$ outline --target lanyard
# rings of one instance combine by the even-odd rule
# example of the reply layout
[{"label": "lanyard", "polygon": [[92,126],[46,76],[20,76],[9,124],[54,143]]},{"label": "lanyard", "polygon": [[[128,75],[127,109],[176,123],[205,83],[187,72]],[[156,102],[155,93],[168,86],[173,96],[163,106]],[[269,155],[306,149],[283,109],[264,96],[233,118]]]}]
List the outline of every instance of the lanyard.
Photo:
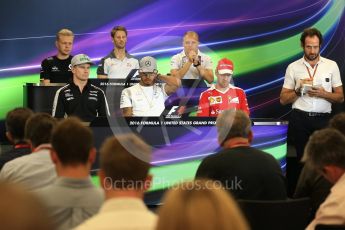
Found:
[{"label": "lanyard", "polygon": [[310,71],[307,65],[305,65],[306,68],[310,79],[313,81],[315,75],[317,71],[318,65],[319,64],[317,64],[313,73],[313,75],[311,75]]},{"label": "lanyard", "polygon": [[26,148],[30,148],[31,146],[28,144],[17,144],[13,147],[16,149]]}]

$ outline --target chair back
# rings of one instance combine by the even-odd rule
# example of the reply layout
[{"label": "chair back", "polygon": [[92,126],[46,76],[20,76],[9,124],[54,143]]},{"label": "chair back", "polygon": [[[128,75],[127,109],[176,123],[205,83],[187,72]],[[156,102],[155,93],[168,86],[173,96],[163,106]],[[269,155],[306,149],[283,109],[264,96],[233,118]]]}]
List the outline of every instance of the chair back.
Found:
[{"label": "chair back", "polygon": [[310,198],[300,198],[298,199],[294,199],[265,201],[259,200],[238,200],[239,204],[247,220],[250,225],[252,230],[263,230],[261,229],[270,230],[300,230],[304,229],[309,224],[311,209]]}]

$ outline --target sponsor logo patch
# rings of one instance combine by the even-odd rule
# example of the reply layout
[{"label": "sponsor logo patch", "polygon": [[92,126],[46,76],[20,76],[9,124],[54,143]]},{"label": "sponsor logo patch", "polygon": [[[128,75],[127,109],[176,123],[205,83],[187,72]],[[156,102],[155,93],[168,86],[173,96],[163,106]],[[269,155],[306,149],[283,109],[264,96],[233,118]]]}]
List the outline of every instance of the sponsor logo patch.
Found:
[{"label": "sponsor logo patch", "polygon": [[209,98],[210,105],[218,104],[222,103],[222,97],[220,96],[213,96],[215,97],[212,96],[210,97]]},{"label": "sponsor logo patch", "polygon": [[51,72],[55,72],[59,71],[59,70],[57,66],[53,66],[51,70],[53,71]]},{"label": "sponsor logo patch", "polygon": [[229,97],[229,103],[234,103],[238,104],[239,102],[239,98],[238,97],[234,97],[234,98]]}]

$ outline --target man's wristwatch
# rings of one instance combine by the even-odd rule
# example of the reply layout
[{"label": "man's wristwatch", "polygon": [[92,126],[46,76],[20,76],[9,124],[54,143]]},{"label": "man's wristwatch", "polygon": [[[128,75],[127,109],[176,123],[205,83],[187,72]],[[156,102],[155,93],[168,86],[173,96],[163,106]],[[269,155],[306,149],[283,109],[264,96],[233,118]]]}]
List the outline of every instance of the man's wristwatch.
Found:
[{"label": "man's wristwatch", "polygon": [[194,64],[193,62],[193,66],[196,67],[201,65],[200,61],[199,60],[197,64]]},{"label": "man's wristwatch", "polygon": [[301,96],[301,90],[302,89],[298,88],[294,90],[296,91],[295,92],[297,96]]}]

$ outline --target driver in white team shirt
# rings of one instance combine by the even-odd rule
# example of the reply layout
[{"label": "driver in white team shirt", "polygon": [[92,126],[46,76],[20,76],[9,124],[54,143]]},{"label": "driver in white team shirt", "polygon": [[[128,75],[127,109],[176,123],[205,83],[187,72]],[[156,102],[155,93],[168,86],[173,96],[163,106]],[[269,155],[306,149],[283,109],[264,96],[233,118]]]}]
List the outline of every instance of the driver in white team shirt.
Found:
[{"label": "driver in white team shirt", "polygon": [[[130,87],[123,90],[121,96],[120,107],[122,111],[123,116],[128,117],[134,116],[141,117],[150,117],[148,116],[156,117],[161,115],[165,108],[164,103],[168,96],[176,91],[181,84],[181,82],[178,78],[171,76],[162,75],[158,73],[156,60],[153,57],[147,56],[140,60],[139,65],[139,70],[140,82]],[[158,84],[156,80],[160,80],[164,82],[163,84]]]}]

